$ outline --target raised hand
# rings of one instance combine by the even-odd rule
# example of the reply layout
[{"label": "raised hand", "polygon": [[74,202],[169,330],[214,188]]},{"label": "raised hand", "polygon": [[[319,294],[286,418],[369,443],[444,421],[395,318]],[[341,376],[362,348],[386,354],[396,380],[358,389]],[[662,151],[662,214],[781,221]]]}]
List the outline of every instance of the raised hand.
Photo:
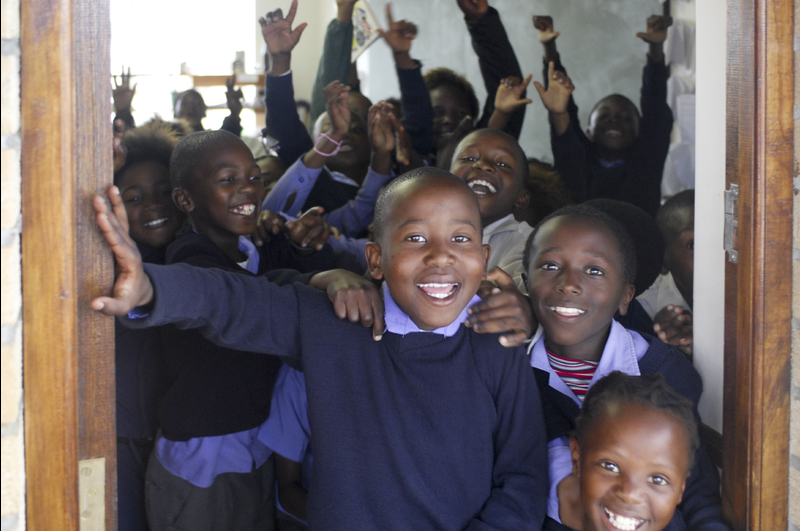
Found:
[{"label": "raised hand", "polygon": [[259,18],[263,37],[268,49],[268,53],[272,56],[284,54],[290,54],[299,41],[302,34],[307,25],[306,23],[302,23],[292,30],[292,26],[297,10],[297,0],[293,0],[290,8],[285,18],[284,17],[281,8],[268,13],[263,17]]},{"label": "raised hand", "polygon": [[636,33],[636,36],[649,44],[663,44],[667,37],[668,32],[668,28],[672,25],[673,21],[672,17],[656,15],[653,15],[647,18],[647,31]]},{"label": "raised hand", "polygon": [[530,73],[524,81],[514,76],[502,79],[498,87],[495,98],[495,109],[505,114],[511,114],[518,108],[528,104],[532,103],[532,99],[522,98],[522,96],[532,79],[532,75]]},{"label": "raised hand", "polygon": [[113,76],[115,86],[112,92],[115,110],[119,114],[128,114],[131,112],[132,100],[135,94],[136,87],[138,83],[131,88],[130,83],[131,75],[129,66],[126,75],[124,65],[120,76]]},{"label": "raised hand", "polygon": [[124,121],[120,119],[116,119],[113,124],[113,138],[112,142],[113,158],[113,163],[114,173],[120,170],[125,164],[127,156],[127,149],[122,141],[126,127]]},{"label": "raised hand", "polygon": [[488,0],[457,0],[458,6],[468,20],[477,20],[483,16],[488,12],[489,5],[488,4]]},{"label": "raised hand", "polygon": [[321,250],[328,240],[331,235],[338,237],[339,233],[335,228],[330,226],[322,216],[324,209],[323,207],[312,207],[295,221],[285,222],[284,231],[296,245],[303,249],[312,250],[312,249]]},{"label": "raised hand", "polygon": [[393,107],[389,102],[381,101],[370,108],[368,119],[369,127],[369,137],[373,149],[373,153],[389,153],[395,148],[396,142],[396,134],[399,125],[395,116],[392,111]]},{"label": "raised hand", "polygon": [[544,44],[555,40],[560,34],[554,31],[552,17],[548,16],[533,16],[533,22],[534,28],[538,30],[539,32],[538,38],[540,43]]},{"label": "raised hand", "polygon": [[93,201],[97,223],[114,254],[117,267],[117,273],[112,296],[103,296],[95,298],[91,303],[92,308],[105,314],[118,316],[125,315],[134,308],[149,305],[153,298],[153,287],[148,276],[144,273],[141,256],[136,245],[129,235],[126,211],[117,186],[111,186],[108,191],[110,206],[102,196],[94,196]]},{"label": "raised hand", "polygon": [[662,342],[676,346],[691,362],[693,357],[693,319],[691,314],[680,306],[668,305],[658,312],[654,318],[654,331]]},{"label": "raised hand", "polygon": [[569,98],[575,88],[569,77],[563,71],[556,71],[553,62],[550,62],[548,69],[549,84],[547,90],[539,81],[534,81],[534,85],[537,90],[546,109],[553,114],[566,113]]},{"label": "raised hand", "polygon": [[237,116],[241,113],[243,94],[241,89],[235,89],[236,79],[236,74],[226,79],[226,93],[227,105],[232,115]]},{"label": "raised hand", "polygon": [[516,287],[513,278],[496,266],[487,276],[487,280],[477,294],[483,299],[480,303],[475,304],[468,308],[469,318],[465,321],[465,325],[480,333],[496,333],[507,332],[499,337],[500,344],[508,347],[517,346],[530,337],[536,329],[537,324],[532,312],[529,300]]},{"label": "raised hand", "polygon": [[[417,37],[417,28],[413,23],[403,20],[397,21],[393,20],[391,3],[387,3],[386,8],[386,13],[388,24],[388,29],[384,31],[381,27],[377,29],[378,33],[383,37],[392,50],[395,56],[396,62],[399,56],[408,54],[410,50],[412,42]],[[412,68],[414,66],[412,61]]]},{"label": "raised hand", "polygon": [[328,134],[338,140],[344,136],[349,130],[351,119],[351,113],[349,108],[348,99],[350,88],[337,80],[335,80],[325,87],[324,92],[326,103],[326,110],[329,116],[331,128]]}]

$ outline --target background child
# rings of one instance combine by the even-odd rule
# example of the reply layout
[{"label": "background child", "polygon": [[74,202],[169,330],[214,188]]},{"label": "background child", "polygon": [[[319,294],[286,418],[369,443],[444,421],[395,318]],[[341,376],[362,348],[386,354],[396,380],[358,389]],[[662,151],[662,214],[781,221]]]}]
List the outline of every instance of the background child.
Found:
[{"label": "background child", "polygon": [[[680,353],[655,338],[626,329],[612,319],[615,313],[625,314],[634,293],[633,283],[636,273],[636,255],[630,236],[624,228],[612,218],[591,207],[580,205],[563,208],[541,222],[529,237],[525,255],[530,298],[534,314],[544,329],[544,336],[531,346],[531,361],[541,392],[548,428],[551,491],[547,514],[558,521],[561,483],[572,471],[566,438],[573,428],[587,390],[599,379],[615,370],[634,375],[661,373],[673,388],[696,405],[702,391],[702,382],[697,372]],[[702,447],[698,452],[678,513],[688,529],[728,529],[722,521],[717,472]]]},{"label": "background child", "polygon": [[559,33],[554,31],[551,17],[535,17],[534,23],[545,49],[545,84],[534,83],[549,114],[551,125],[551,142],[555,165],[576,203],[593,198],[602,197],[626,201],[638,206],[652,216],[656,215],[660,202],[660,189],[664,163],[668,151],[673,119],[666,101],[667,83],[669,68],[664,63],[663,44],[672,21],[670,17],[654,16],[647,19],[647,31],[636,35],[649,44],[648,60],[644,69],[641,97],[641,117],[633,102],[620,95],[609,95],[595,105],[585,134],[581,131],[576,106],[572,97],[574,86],[567,75],[554,45]]},{"label": "background child", "polygon": [[[570,438],[573,473],[579,483],[578,498],[567,500],[562,498],[564,521],[570,528],[586,531],[594,531],[608,528],[662,530],[668,526],[682,497],[695,454],[700,444],[692,403],[669,387],[662,375],[632,376],[616,371],[597,382],[586,396],[574,433]],[[565,529],[550,519],[543,528],[548,530]]]},{"label": "background child", "polygon": [[[182,315],[180,326],[207,324],[203,332],[220,343],[259,352],[284,355],[305,371],[315,468],[309,502],[309,523],[320,528],[377,529],[464,528],[472,524],[512,529],[540,529],[545,494],[542,419],[531,372],[525,369],[523,349],[504,349],[492,335],[480,335],[460,326],[483,278],[488,251],[480,242],[480,213],[473,193],[462,181],[441,170],[427,168],[411,171],[389,185],[379,197],[375,223],[376,241],[367,247],[372,277],[384,279],[387,331],[378,343],[362,327],[335,319],[322,295],[299,286],[278,287],[261,279],[196,268],[148,267],[146,275],[120,228],[99,200],[95,201],[99,222],[121,265],[114,298],[104,297],[93,301],[94,309],[123,315],[135,306],[149,306],[149,316],[129,324],[148,326]],[[254,312],[241,302],[248,298],[262,302]],[[186,296],[177,296],[176,285],[192,285]]]},{"label": "background child", "polygon": [[491,246],[492,252],[488,265],[490,269],[498,266],[511,276],[520,291],[527,294],[527,288],[524,281],[523,254],[526,239],[533,229],[526,223],[515,221],[514,212],[525,207],[529,200],[529,193],[526,187],[528,176],[528,165],[524,152],[513,137],[499,130],[481,129],[470,134],[459,143],[452,161],[451,171],[467,183],[474,193],[480,206],[483,229],[483,242]]},{"label": "background child", "polygon": [[[120,531],[148,530],[145,503],[145,472],[159,426],[156,414],[157,403],[166,389],[159,329],[132,330],[115,323],[115,348],[118,520]],[[113,177],[127,214],[130,234],[145,262],[163,264],[167,247],[183,224],[185,217],[172,202],[169,175],[169,159],[178,139],[168,123],[157,121],[125,132],[121,144],[127,155]]]}]

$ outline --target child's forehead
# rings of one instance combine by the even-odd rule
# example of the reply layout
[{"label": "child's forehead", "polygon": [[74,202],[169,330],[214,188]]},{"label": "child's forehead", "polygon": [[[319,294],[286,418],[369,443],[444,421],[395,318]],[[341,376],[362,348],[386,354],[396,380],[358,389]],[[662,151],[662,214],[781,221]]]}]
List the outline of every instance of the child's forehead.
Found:
[{"label": "child's forehead", "polygon": [[606,240],[601,247],[608,247],[607,243],[612,242],[614,251],[619,249],[619,242],[610,227],[597,220],[574,216],[557,216],[543,223],[536,236],[534,243],[540,251],[544,246],[551,247],[555,245],[560,247],[584,241],[595,242],[599,245],[602,240]]},{"label": "child's forehead", "polygon": [[215,143],[208,148],[204,156],[200,157],[193,169],[192,173],[197,179],[204,180],[213,176],[218,167],[233,164],[248,166],[257,166],[252,153],[248,147],[242,142],[235,138],[234,140]]},{"label": "child's forehead", "polygon": [[[480,219],[479,207],[472,191],[459,180],[437,177],[426,178],[424,177],[408,183],[395,189],[387,205],[389,218],[400,219],[409,216],[414,209],[414,215],[419,215],[419,209],[423,203],[419,201],[420,197],[429,197],[433,195],[440,201],[453,198],[464,199],[463,211],[457,214],[468,218],[473,217]],[[426,207],[430,209],[431,218],[433,214],[433,206],[425,202]]]}]

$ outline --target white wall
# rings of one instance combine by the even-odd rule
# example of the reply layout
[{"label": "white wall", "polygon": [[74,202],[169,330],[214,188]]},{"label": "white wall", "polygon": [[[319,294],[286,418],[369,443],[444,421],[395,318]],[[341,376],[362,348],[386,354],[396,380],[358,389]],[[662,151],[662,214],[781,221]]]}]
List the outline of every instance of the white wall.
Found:
[{"label": "white wall", "polygon": [[694,363],[704,380],[704,392],[700,405],[700,412],[704,422],[718,431],[722,432],[722,410],[724,353],[724,267],[726,256],[723,250],[726,121],[725,116],[726,84],[726,0],[701,0],[696,5],[697,27],[697,76],[696,95],[697,99],[696,144],[696,205],[695,224],[694,338]]}]

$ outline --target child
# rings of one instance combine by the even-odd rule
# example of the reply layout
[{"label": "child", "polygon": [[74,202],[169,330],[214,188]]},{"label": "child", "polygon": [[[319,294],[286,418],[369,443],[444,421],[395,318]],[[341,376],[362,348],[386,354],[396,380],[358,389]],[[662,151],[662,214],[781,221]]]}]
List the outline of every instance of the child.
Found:
[{"label": "child", "polygon": [[[564,522],[570,528],[585,531],[597,531],[608,528],[661,530],[668,526],[683,495],[694,457],[700,443],[692,402],[668,387],[662,375],[632,376],[616,371],[597,382],[587,394],[575,430],[570,439],[573,473],[579,483],[578,495],[569,500],[562,499]],[[552,530],[565,528],[548,519],[544,529]]]},{"label": "child", "polygon": [[[164,529],[173,526],[203,529],[266,526],[273,518],[271,495],[273,476],[269,450],[256,440],[257,428],[268,416],[271,391],[280,366],[278,359],[215,346],[194,331],[172,329],[163,336],[164,359],[171,377],[170,387],[159,404],[158,413],[161,429],[147,473],[148,514],[152,529]],[[336,267],[336,256],[330,248],[302,255],[281,235],[258,249],[247,237],[255,230],[263,194],[260,168],[255,163],[251,152],[241,139],[225,131],[205,131],[186,136],[174,150],[170,163],[170,176],[175,204],[188,215],[192,226],[181,232],[167,250],[167,263],[185,263],[200,267],[226,270],[244,275],[267,275],[274,281],[313,281],[306,275],[275,272],[280,268],[292,268],[305,273]]]},{"label": "child", "polygon": [[534,17],[534,25],[540,31],[539,38],[545,48],[545,85],[534,83],[550,116],[551,128],[551,141],[555,165],[576,203],[592,198],[603,197],[630,202],[654,217],[660,204],[660,190],[664,163],[668,151],[673,119],[666,101],[667,83],[669,68],[664,62],[663,44],[672,21],[670,17],[654,16],[647,19],[647,32],[636,35],[649,44],[648,60],[643,72],[643,82],[641,94],[641,117],[633,102],[617,93],[603,98],[593,108],[586,134],[581,131],[578,119],[578,110],[572,98],[574,87],[561,63],[555,45],[558,33],[554,31],[551,17]]},{"label": "child", "polygon": [[[633,282],[636,274],[636,255],[629,234],[618,222],[596,209],[580,205],[563,208],[543,220],[530,235],[525,254],[525,267],[528,272],[529,293],[534,314],[544,330],[544,336],[531,346],[531,361],[541,392],[548,428],[551,489],[547,515],[559,520],[560,483],[571,471],[567,437],[573,428],[586,392],[597,380],[616,369],[631,375],[662,373],[673,388],[696,404],[702,391],[702,382],[697,372],[679,352],[651,337],[624,328],[612,318],[617,311],[624,315],[634,294]],[[687,484],[686,493],[677,513],[689,529],[727,529],[721,519],[718,476],[705,451],[701,449]]]},{"label": "child", "polygon": [[483,242],[491,246],[492,252],[488,268],[499,267],[511,276],[521,293],[528,293],[524,280],[523,255],[526,240],[532,229],[527,223],[515,221],[514,211],[526,207],[529,200],[529,194],[526,188],[528,177],[528,165],[524,152],[513,137],[502,131],[490,129],[481,129],[470,134],[459,143],[452,161],[451,171],[467,183],[474,192],[480,206],[483,229]]},{"label": "child", "polygon": [[[147,530],[147,517],[145,507],[145,479],[146,467],[158,429],[156,414],[157,404],[165,389],[164,372],[161,360],[160,329],[132,330],[116,324],[115,329],[116,420],[117,436],[118,516],[120,531]],[[128,154],[114,175],[114,182],[120,191],[129,224],[129,232],[145,262],[163,264],[167,247],[172,241],[186,218],[172,203],[169,176],[169,159],[178,139],[168,123],[156,121],[126,132],[121,141]]]},{"label": "child", "polygon": [[[524,349],[505,349],[493,335],[479,335],[460,325],[484,277],[489,248],[481,244],[480,213],[474,194],[460,179],[435,168],[421,168],[400,176],[382,191],[375,211],[375,240],[366,247],[372,278],[383,279],[387,329],[378,343],[362,327],[336,319],[323,297],[299,285],[280,287],[260,279],[186,267],[148,267],[145,274],[121,228],[99,198],[95,200],[100,225],[116,254],[121,272],[112,297],[94,299],[93,309],[123,316],[135,306],[150,313],[142,319],[125,321],[133,326],[148,326],[172,320],[182,327],[198,327],[215,342],[251,351],[281,355],[305,372],[315,472],[309,495],[309,524],[320,529],[463,529],[468,526],[513,529],[540,529],[547,489],[542,418],[535,382],[524,361]],[[254,309],[241,301],[260,301]]]},{"label": "child", "polygon": [[[205,131],[202,121],[206,116],[207,107],[201,94],[192,88],[179,95],[175,102],[174,117],[176,121],[187,120],[193,132]],[[241,100],[242,96],[241,90],[234,90],[235,77],[226,79],[226,97],[230,115],[224,119],[220,130],[226,130],[237,136],[241,134],[242,129],[240,115],[242,108]]]}]

